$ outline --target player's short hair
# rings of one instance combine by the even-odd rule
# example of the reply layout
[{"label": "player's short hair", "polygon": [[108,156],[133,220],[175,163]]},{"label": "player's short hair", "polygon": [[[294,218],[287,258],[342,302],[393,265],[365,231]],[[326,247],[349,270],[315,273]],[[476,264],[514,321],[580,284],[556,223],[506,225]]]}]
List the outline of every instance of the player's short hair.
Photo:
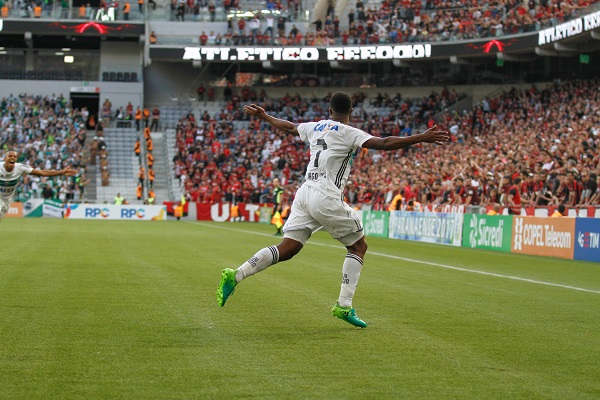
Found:
[{"label": "player's short hair", "polygon": [[330,103],[330,107],[334,113],[344,115],[349,114],[352,108],[352,101],[350,97],[347,93],[343,92],[336,92],[331,96]]}]

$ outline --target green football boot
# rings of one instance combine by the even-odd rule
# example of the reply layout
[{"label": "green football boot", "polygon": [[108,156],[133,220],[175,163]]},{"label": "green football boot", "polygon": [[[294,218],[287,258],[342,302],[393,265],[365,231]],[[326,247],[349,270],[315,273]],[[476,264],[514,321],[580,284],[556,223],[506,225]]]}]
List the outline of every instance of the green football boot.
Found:
[{"label": "green football boot", "polygon": [[236,270],[228,268],[225,268],[222,272],[221,280],[216,292],[218,304],[223,307],[229,296],[233,294],[236,284]]},{"label": "green football boot", "polygon": [[357,327],[366,328],[367,324],[356,315],[354,308],[350,307],[342,307],[337,303],[332,309],[332,315],[341,319]]}]

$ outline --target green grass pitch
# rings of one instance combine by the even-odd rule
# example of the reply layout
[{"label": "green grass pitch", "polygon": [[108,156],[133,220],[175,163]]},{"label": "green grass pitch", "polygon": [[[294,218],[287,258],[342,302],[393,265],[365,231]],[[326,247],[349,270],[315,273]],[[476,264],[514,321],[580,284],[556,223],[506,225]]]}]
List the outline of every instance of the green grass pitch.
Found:
[{"label": "green grass pitch", "polygon": [[279,243],[270,226],[246,223],[139,222],[32,219],[4,219],[0,226],[0,399],[204,399],[239,398],[272,399],[600,399],[600,264],[523,256],[368,237],[369,249],[354,302],[358,315],[370,325],[363,331],[331,316],[330,310],[338,295],[345,249],[323,232],[318,232],[295,259],[275,266],[241,283],[224,308],[217,307],[215,292],[223,267],[237,267],[262,247]]}]

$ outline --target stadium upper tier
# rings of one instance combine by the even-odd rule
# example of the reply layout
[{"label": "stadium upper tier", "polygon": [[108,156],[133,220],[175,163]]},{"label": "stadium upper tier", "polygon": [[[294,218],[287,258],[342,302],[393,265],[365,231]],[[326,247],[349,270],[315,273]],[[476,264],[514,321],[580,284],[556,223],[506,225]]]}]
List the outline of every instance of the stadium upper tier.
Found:
[{"label": "stadium upper tier", "polygon": [[249,0],[244,0],[240,6],[240,0],[233,0],[234,5],[228,0],[206,1],[202,0],[178,1],[161,0],[140,2],[136,0],[120,1],[100,1],[100,5],[95,7],[85,2],[79,6],[75,6],[73,2],[44,1],[14,2],[9,0],[0,2],[0,7],[2,11],[2,18],[45,19],[65,20],[72,19],[82,19],[98,21],[141,21],[146,20],[192,22],[224,22],[232,18],[246,18],[255,14],[282,16],[289,20],[306,20],[306,13],[301,13],[300,8],[296,9],[292,1],[284,7],[279,1]]},{"label": "stadium upper tier", "polygon": [[87,6],[74,7],[68,2],[49,2],[38,5],[33,1],[25,4],[8,1],[1,6],[3,18],[112,21],[174,21],[206,24],[203,34],[196,36],[185,35],[185,29],[172,29],[173,34],[157,32],[156,44],[249,45],[257,46],[277,45],[330,46],[337,45],[382,44],[451,41],[493,37],[532,32],[562,23],[597,9],[597,0],[539,1],[499,1],[491,3],[475,0],[465,2],[428,0],[418,2],[400,1],[366,2],[352,1],[345,7],[330,7],[322,13],[318,7],[304,10],[310,5],[299,1],[221,0],[213,2],[201,0],[177,1],[161,1],[143,2],[101,2],[98,8]]}]

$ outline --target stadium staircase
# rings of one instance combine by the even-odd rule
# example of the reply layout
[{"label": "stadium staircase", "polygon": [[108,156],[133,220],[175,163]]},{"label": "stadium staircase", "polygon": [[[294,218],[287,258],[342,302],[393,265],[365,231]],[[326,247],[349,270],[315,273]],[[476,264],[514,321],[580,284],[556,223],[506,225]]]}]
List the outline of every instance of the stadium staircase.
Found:
[{"label": "stadium staircase", "polygon": [[175,177],[174,172],[174,166],[173,159],[176,154],[176,150],[175,146],[176,140],[176,133],[175,129],[166,129],[164,136],[165,138],[164,143],[166,154],[166,158],[168,162],[166,164],[168,169],[167,173],[170,180],[170,185],[171,193],[173,193],[174,199],[179,199],[183,193],[180,183]]},{"label": "stadium staircase", "polygon": [[99,175],[98,170],[98,164],[94,165],[88,164],[86,167],[86,177],[90,180],[89,184],[85,186],[84,191],[84,195],[81,201],[94,201],[97,197],[97,188],[96,183]]},{"label": "stadium staircase", "polygon": [[94,131],[88,131],[86,132],[87,138],[84,148],[85,172],[86,178],[90,180],[90,183],[85,186],[82,201],[93,201],[97,198],[96,185],[96,176],[100,174],[98,174],[98,160],[91,161],[91,147],[92,139],[94,135]]},{"label": "stadium staircase", "polygon": [[156,204],[159,205],[164,201],[171,201],[177,199],[174,194],[171,184],[173,174],[171,162],[167,152],[166,135],[164,132],[152,132],[151,136],[153,140],[154,146],[153,157],[154,155],[154,163],[153,168],[155,172],[155,180],[153,186],[156,198]]},{"label": "stadium staircase", "polygon": [[96,201],[99,203],[113,203],[115,197],[118,193],[132,204],[139,203],[136,197],[137,180],[137,176],[139,168],[138,160],[133,151],[138,134],[134,128],[106,128],[104,131],[104,138],[107,148],[109,161],[108,166],[110,175],[109,182],[109,186],[102,186],[101,178],[101,174],[96,173]]}]

